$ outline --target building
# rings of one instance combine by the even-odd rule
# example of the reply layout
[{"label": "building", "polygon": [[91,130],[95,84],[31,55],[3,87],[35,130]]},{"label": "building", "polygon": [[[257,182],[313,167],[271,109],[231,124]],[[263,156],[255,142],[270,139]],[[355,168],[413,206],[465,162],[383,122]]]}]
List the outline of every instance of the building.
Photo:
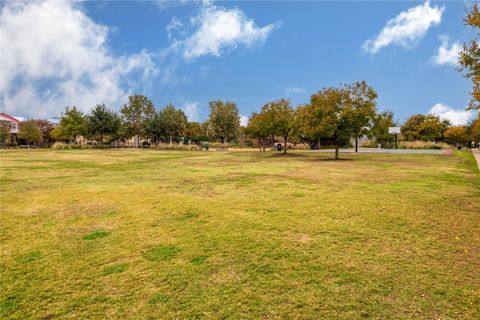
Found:
[{"label": "building", "polygon": [[17,137],[19,130],[19,124],[23,118],[14,117],[7,114],[3,112],[0,112],[0,123],[9,127],[9,131],[10,135],[5,141],[1,141],[2,144],[6,142],[6,140],[7,140],[12,144],[16,144],[17,142]]}]

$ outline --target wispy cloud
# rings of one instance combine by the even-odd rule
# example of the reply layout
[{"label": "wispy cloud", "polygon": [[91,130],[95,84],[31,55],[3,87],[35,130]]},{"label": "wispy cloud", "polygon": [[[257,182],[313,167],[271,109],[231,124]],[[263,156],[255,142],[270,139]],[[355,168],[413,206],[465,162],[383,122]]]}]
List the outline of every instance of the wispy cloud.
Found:
[{"label": "wispy cloud", "polygon": [[394,45],[409,49],[416,45],[425,35],[432,26],[440,24],[445,7],[443,6],[431,6],[429,1],[402,12],[394,18],[388,21],[386,25],[377,36],[364,42],[363,47],[364,51],[371,54],[375,54],[381,49],[390,45]]},{"label": "wispy cloud", "polygon": [[462,45],[458,42],[455,42],[449,45],[449,37],[444,35],[440,36],[441,44],[437,51],[437,53],[433,56],[431,60],[434,64],[441,65],[451,65],[456,66],[458,63],[458,58],[459,54],[462,49]]},{"label": "wispy cloud", "polygon": [[285,94],[285,96],[288,98],[293,96],[294,95],[305,94],[306,92],[306,90],[300,87],[293,87],[286,89]]},{"label": "wispy cloud", "polygon": [[182,109],[185,113],[187,115],[188,121],[193,122],[197,122],[200,120],[199,113],[199,109],[198,102],[186,102],[182,108]]},{"label": "wispy cloud", "polygon": [[454,109],[442,103],[437,103],[430,109],[429,113],[439,116],[443,120],[449,120],[452,125],[464,125],[468,123],[474,116],[474,111],[467,111],[463,109]]},{"label": "wispy cloud", "polygon": [[240,116],[240,125],[243,126],[247,126],[248,124],[248,122],[249,118],[247,116],[241,115]]}]

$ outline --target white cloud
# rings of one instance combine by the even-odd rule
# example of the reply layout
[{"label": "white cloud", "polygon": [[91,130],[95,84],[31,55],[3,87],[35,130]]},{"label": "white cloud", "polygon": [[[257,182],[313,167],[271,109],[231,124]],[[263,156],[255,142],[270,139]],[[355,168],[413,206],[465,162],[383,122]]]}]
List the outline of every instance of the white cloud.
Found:
[{"label": "white cloud", "polygon": [[1,8],[0,40],[2,44],[0,85],[2,109],[8,113],[38,117],[46,117],[58,115],[67,106],[75,105],[85,111],[98,103],[104,103],[111,107],[118,107],[125,102],[129,93],[137,85],[129,80],[129,75],[135,74],[146,80],[158,71],[150,53],[144,51],[137,54],[118,56],[112,53],[107,46],[109,31],[108,27],[96,23],[86,16],[77,3],[65,2],[8,3]]},{"label": "white cloud", "polygon": [[279,24],[269,24],[263,27],[257,27],[254,21],[246,16],[239,8],[229,9],[216,6],[206,1],[202,7],[200,13],[190,20],[190,25],[193,29],[193,33],[188,37],[183,40],[175,40],[171,46],[177,49],[180,49],[184,58],[190,60],[206,55],[220,56],[225,52],[236,48],[241,45],[249,48],[259,44],[263,44],[268,36]]},{"label": "white cloud", "polygon": [[249,118],[247,116],[241,115],[240,116],[240,125],[243,126],[247,126],[248,124],[248,122]]},{"label": "white cloud", "polygon": [[458,58],[459,54],[462,49],[462,45],[458,42],[455,42],[449,45],[449,36],[440,36],[441,44],[438,50],[436,55],[432,57],[432,62],[438,65],[443,65],[448,64],[456,66],[458,62]]},{"label": "white cloud", "polygon": [[384,28],[381,31],[375,38],[367,40],[363,45],[363,51],[373,54],[377,53],[382,48],[391,45],[396,45],[407,49],[412,47],[419,42],[418,41],[424,37],[429,28],[440,23],[445,7],[431,6],[428,0],[424,3],[402,12],[394,18],[388,21]]},{"label": "white cloud", "polygon": [[456,126],[460,125],[464,125],[468,123],[474,116],[474,112],[460,109],[454,109],[442,103],[437,103],[430,109],[429,113],[435,115],[439,116],[443,120],[450,120],[451,124]]},{"label": "white cloud", "polygon": [[285,96],[288,97],[292,97],[290,96],[298,94],[302,94],[306,93],[306,90],[302,88],[298,87],[291,87],[293,88],[288,88],[285,92]]},{"label": "white cloud", "polygon": [[193,122],[199,122],[200,118],[199,117],[199,111],[198,102],[187,102],[182,109],[185,113],[187,115],[188,121]]}]

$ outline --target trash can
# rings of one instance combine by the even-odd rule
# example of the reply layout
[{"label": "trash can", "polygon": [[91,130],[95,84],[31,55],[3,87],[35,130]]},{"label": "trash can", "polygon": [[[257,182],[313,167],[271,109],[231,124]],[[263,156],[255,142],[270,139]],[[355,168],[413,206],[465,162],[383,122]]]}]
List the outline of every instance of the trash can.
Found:
[{"label": "trash can", "polygon": [[282,146],[279,142],[276,146],[276,151],[280,152],[281,150],[282,152]]}]

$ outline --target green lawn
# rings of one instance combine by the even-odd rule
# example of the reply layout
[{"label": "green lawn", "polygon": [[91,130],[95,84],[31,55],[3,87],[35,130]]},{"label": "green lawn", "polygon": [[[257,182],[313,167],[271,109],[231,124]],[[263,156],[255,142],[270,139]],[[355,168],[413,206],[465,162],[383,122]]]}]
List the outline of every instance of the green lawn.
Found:
[{"label": "green lawn", "polygon": [[198,318],[307,319],[409,318],[416,319],[480,319],[480,176],[472,155],[346,155],[342,161],[332,161],[329,154],[297,153],[286,156],[255,152],[169,152],[133,150],[77,150],[65,151],[33,150],[1,151],[0,317],[6,319],[190,319]]}]

